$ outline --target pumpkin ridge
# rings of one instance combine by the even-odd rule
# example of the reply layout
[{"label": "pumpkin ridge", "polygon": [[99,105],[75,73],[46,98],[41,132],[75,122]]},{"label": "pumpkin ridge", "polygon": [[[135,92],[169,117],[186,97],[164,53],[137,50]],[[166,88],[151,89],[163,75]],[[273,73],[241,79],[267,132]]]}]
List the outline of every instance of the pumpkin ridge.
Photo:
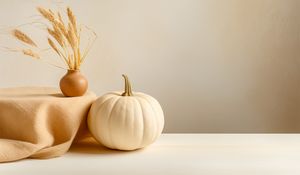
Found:
[{"label": "pumpkin ridge", "polygon": [[154,118],[155,122],[155,126],[156,130],[155,128],[156,132],[155,131],[156,135],[155,133],[154,138],[152,138],[152,142],[157,138],[157,134],[159,131],[159,126],[157,116],[159,116],[156,110],[156,108],[155,110],[151,102],[151,101],[148,100],[145,96],[139,95],[138,96],[138,97],[146,101],[151,108],[155,116],[151,118]]},{"label": "pumpkin ridge", "polygon": [[100,110],[101,108],[102,110],[102,108],[105,104],[107,102],[111,99],[115,97],[108,97],[108,98],[103,101],[103,102],[99,104],[100,108],[98,108],[98,110],[95,112],[99,112]]},{"label": "pumpkin ridge", "polygon": [[[164,126],[163,128],[164,124],[164,113],[160,104],[156,99],[151,96],[147,94],[142,93],[138,93],[137,96],[142,97],[145,99],[151,99],[153,103],[154,104],[161,109],[158,111],[157,111],[160,117],[161,115],[163,120],[162,128],[159,129],[161,134],[162,130],[163,132]],[[161,122],[160,120],[159,122]],[[153,108],[153,105],[152,106]]]},{"label": "pumpkin ridge", "polygon": [[142,137],[140,145],[140,147],[143,146],[144,142],[145,127],[145,120],[143,108],[139,100],[137,99],[139,98],[135,98],[135,99],[138,103],[140,107],[142,115],[143,123],[143,128]]},{"label": "pumpkin ridge", "polygon": [[[135,134],[135,131],[134,133],[136,126],[135,127],[136,118],[135,120],[136,116],[136,111],[134,106],[135,104],[134,105],[132,100],[131,104],[132,102],[131,107],[131,109],[133,112],[132,116],[134,117],[130,117],[133,119],[131,119],[132,121],[132,127],[133,125],[131,132],[131,134],[132,138]],[[133,145],[136,144],[135,142]]]},{"label": "pumpkin ridge", "polygon": [[[98,113],[103,107],[103,106],[107,105],[105,104],[107,103],[113,98],[115,97],[113,96],[114,97],[109,97],[106,99],[101,103],[99,108],[98,109],[97,108],[95,112]],[[93,134],[92,133],[92,135],[93,135]],[[101,140],[102,140],[102,139],[101,138]]]},{"label": "pumpkin ridge", "polygon": [[[135,99],[137,98],[132,98],[134,103],[132,106],[134,113],[132,115],[132,121],[134,128],[132,128],[133,130],[133,135],[135,135],[135,131],[142,134],[139,134],[137,135],[138,141],[134,142],[134,149],[138,149],[141,148],[141,142],[143,142],[144,134],[144,119],[143,115],[144,115],[142,110],[141,107],[139,100]],[[142,122],[141,127],[143,131],[137,130],[136,129],[136,122],[140,122],[138,121],[142,120]],[[142,117],[140,117],[141,115]],[[141,119],[139,118],[143,118]],[[140,128],[139,126],[138,128]]]},{"label": "pumpkin ridge", "polygon": [[[122,114],[124,117],[122,119],[122,127],[125,127],[123,126],[127,127],[126,124],[127,110],[126,110],[128,107],[128,100],[127,98],[123,98],[124,101],[125,99],[125,105],[122,105],[125,107],[122,109],[122,111],[123,109]],[[126,132],[125,134],[125,138],[123,134],[125,133],[123,132],[122,132],[122,136],[120,140],[122,144],[120,144],[123,148],[124,141],[124,139],[126,143]],[[119,118],[121,117],[119,116],[118,116]]]},{"label": "pumpkin ridge", "polygon": [[113,106],[110,111],[109,114],[107,123],[108,123],[109,136],[112,148],[116,148],[112,138],[111,131],[111,124],[112,110],[113,112],[115,108],[117,103],[120,99],[120,96],[115,97],[117,98],[114,102],[112,106]]}]

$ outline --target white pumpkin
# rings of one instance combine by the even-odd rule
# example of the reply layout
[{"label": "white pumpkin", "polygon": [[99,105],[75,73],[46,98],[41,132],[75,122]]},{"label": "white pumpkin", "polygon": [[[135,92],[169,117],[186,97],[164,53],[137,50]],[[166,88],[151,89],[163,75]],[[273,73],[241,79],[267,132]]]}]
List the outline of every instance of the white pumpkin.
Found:
[{"label": "white pumpkin", "polygon": [[115,92],[108,93],[97,99],[92,105],[88,118],[88,126],[90,131],[96,140],[103,144],[103,145],[112,149],[125,150],[133,150],[142,148],[154,142],[161,134],[164,126],[164,117],[162,109],[158,101],[152,97],[146,94],[137,92],[132,92],[130,83],[127,76],[123,75],[125,82],[125,93]]}]

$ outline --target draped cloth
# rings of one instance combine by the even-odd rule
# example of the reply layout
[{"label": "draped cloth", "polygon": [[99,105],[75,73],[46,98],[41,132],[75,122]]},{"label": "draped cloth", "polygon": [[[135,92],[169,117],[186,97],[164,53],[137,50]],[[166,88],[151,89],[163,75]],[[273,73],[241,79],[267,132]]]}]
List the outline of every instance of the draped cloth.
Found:
[{"label": "draped cloth", "polygon": [[16,88],[10,88],[0,89],[0,162],[6,162],[18,160],[30,157],[31,158],[49,158],[59,156],[67,152],[75,138],[81,128],[86,129],[84,125],[91,105],[96,98],[95,94],[91,92],[87,92],[84,96],[78,97],[64,97],[61,93],[59,89],[46,87],[20,87]]}]

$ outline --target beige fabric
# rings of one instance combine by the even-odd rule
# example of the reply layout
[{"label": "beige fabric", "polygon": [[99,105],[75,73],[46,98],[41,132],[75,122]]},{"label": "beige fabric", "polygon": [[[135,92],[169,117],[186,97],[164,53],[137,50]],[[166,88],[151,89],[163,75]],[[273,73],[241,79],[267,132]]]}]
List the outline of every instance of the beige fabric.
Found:
[{"label": "beige fabric", "polygon": [[0,162],[13,161],[29,157],[34,158],[47,158],[59,156],[65,153],[69,148],[77,133],[80,126],[85,122],[87,114],[92,103],[95,99],[96,95],[90,92],[81,97],[64,97],[58,89],[42,87],[23,87],[21,88],[14,88],[0,89]]}]

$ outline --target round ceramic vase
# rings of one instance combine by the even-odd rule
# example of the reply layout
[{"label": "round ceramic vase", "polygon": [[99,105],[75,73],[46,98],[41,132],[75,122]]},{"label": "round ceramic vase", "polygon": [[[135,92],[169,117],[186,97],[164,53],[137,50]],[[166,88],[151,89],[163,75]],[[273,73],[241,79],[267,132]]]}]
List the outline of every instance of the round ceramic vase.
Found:
[{"label": "round ceramic vase", "polygon": [[80,96],[84,95],[87,90],[88,86],[88,82],[86,78],[81,74],[80,70],[68,70],[66,74],[64,75],[60,81],[60,88],[63,94],[68,97],[73,97]]}]

